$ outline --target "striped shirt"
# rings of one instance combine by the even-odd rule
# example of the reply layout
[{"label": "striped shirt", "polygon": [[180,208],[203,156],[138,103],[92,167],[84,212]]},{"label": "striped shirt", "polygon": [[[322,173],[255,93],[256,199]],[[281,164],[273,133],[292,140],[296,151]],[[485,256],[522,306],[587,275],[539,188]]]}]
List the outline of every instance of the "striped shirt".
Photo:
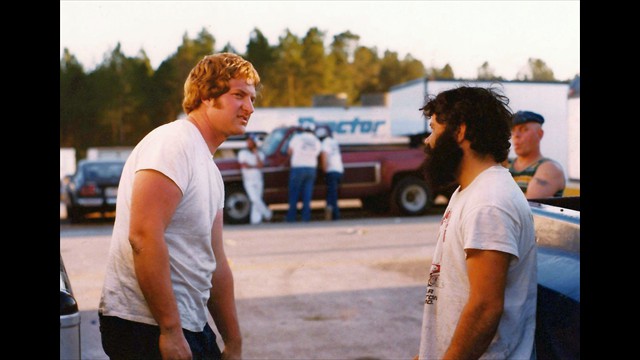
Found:
[{"label": "striped shirt", "polygon": [[[521,171],[517,171],[514,167],[515,159],[509,161],[509,171],[516,182],[523,192],[526,193],[529,183],[533,177],[539,166],[543,163],[552,159],[543,157],[537,161]],[[560,188],[552,197],[562,197],[565,188]]]}]

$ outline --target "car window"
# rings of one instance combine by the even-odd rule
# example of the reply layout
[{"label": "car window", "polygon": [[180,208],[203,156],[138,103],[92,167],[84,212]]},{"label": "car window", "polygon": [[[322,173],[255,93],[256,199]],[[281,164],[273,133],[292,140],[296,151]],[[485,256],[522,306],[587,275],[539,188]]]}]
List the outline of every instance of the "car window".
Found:
[{"label": "car window", "polygon": [[276,129],[264,139],[263,143],[261,147],[261,151],[268,157],[275,153],[279,144],[284,136],[286,129]]},{"label": "car window", "polygon": [[92,164],[85,164],[83,171],[85,177],[88,181],[105,180],[110,180],[119,179],[122,173],[123,168],[124,164],[118,163],[107,163],[101,164],[96,163]]},{"label": "car window", "polygon": [[296,132],[292,132],[283,142],[283,144],[280,150],[281,154],[286,155],[287,155],[290,141],[296,135],[302,133],[302,131],[294,131]]}]

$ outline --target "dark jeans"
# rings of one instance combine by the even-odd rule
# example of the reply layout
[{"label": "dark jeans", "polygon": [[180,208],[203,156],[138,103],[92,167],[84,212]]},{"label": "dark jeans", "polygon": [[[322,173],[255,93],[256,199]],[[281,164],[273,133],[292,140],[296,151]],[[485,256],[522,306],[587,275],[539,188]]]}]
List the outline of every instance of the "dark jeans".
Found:
[{"label": "dark jeans", "polygon": [[332,220],[336,220],[340,218],[340,213],[338,205],[338,188],[342,178],[342,173],[332,171],[325,174],[325,178],[327,189],[326,200],[327,206],[331,206],[332,210]]},{"label": "dark jeans", "polygon": [[[104,316],[99,313],[100,329],[103,349],[111,360],[120,360],[161,359],[159,348],[159,339],[160,331],[158,326],[131,321],[112,316]],[[193,355],[193,359],[210,360],[221,360],[221,353],[216,342],[216,335],[207,323],[202,332],[194,332],[182,329]]]},{"label": "dark jeans", "polygon": [[302,198],[302,221],[308,222],[311,218],[311,209],[310,205],[312,198],[314,183],[316,179],[316,168],[310,167],[299,167],[290,169],[289,186],[289,208],[286,217],[286,222],[295,222],[297,215],[297,204],[299,199]]}]

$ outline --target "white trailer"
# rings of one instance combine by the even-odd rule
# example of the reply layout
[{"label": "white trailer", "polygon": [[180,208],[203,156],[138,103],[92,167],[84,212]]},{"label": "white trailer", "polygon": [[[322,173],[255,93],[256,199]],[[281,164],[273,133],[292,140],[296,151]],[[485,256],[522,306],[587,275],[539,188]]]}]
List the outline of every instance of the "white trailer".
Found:
[{"label": "white trailer", "polygon": [[134,147],[122,146],[114,146],[112,147],[91,147],[87,149],[86,159],[90,160],[107,159],[117,159],[126,160],[132,151]]},{"label": "white trailer", "polygon": [[570,180],[579,183],[580,179],[580,77],[576,76],[570,84],[570,90],[568,98],[568,115],[569,137],[569,153],[568,176]]},{"label": "white trailer", "polygon": [[74,174],[76,170],[76,152],[74,148],[68,147],[61,147],[60,150],[60,180],[62,181],[65,176]]},{"label": "white trailer", "polygon": [[332,130],[335,138],[340,144],[351,145],[376,144],[401,144],[410,142],[408,138],[401,136],[396,136],[391,133],[391,127],[389,107],[385,106],[356,106],[352,107],[288,107],[266,108],[256,108],[247,127],[247,132],[264,132],[269,133],[278,126],[296,126],[309,121],[314,122],[318,125],[327,124]]},{"label": "white trailer", "polygon": [[[541,144],[541,150],[543,154],[559,162],[565,170],[569,169],[571,178],[571,170],[569,166],[569,144],[579,142],[579,132],[569,131],[567,95],[569,91],[569,83],[545,82],[504,81],[499,83],[483,81],[438,80],[418,79],[392,87],[389,94],[390,122],[393,135],[408,134],[413,134],[430,130],[427,123],[419,110],[424,104],[426,95],[436,95],[443,91],[463,85],[486,87],[496,84],[510,100],[509,105],[512,111],[527,110],[541,114],[546,119],[543,125],[544,135]],[[512,148],[509,157],[516,157]]]},{"label": "white trailer", "polygon": [[[569,120],[568,83],[548,82],[505,81],[501,82],[449,80],[432,80],[421,78],[392,87],[387,95],[387,105],[381,106],[325,107],[296,107],[256,108],[247,127],[247,132],[261,132],[270,133],[275,127],[300,125],[306,121],[313,121],[317,124],[327,124],[333,129],[335,137],[343,145],[358,145],[408,144],[410,140],[407,135],[422,134],[430,130],[427,123],[419,110],[424,104],[426,95],[436,95],[441,92],[464,84],[485,87],[497,85],[510,100],[509,105],[512,111],[529,110],[540,114],[546,119],[543,128],[545,132],[541,145],[543,154],[558,161],[568,173],[569,179],[579,178],[579,123],[576,131],[574,121]],[[246,145],[228,140],[219,148],[236,150]],[[577,108],[579,120],[579,97],[577,107],[571,104],[572,115]],[[509,157],[515,157],[515,152],[511,150]],[[569,160],[571,152],[571,165]]]}]

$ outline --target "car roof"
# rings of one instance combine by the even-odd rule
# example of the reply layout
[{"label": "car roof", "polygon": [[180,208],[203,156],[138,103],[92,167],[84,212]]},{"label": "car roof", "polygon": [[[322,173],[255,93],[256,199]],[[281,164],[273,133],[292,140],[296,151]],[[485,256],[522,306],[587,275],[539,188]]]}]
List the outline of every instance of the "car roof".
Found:
[{"label": "car roof", "polygon": [[119,159],[83,159],[79,161],[78,165],[85,164],[90,164],[103,163],[110,164],[119,163],[123,163],[127,160]]}]

